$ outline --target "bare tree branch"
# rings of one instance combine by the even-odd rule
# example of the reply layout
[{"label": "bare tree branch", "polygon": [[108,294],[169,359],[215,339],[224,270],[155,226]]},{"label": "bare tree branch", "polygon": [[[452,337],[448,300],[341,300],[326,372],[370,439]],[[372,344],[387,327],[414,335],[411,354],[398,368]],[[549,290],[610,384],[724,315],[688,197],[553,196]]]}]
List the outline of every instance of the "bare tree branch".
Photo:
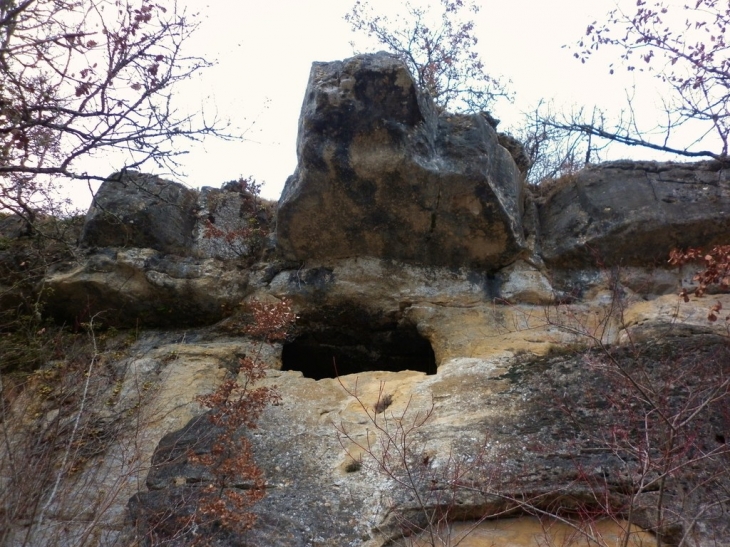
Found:
[{"label": "bare tree branch", "polygon": [[428,93],[440,107],[459,111],[476,112],[487,111],[498,98],[513,99],[508,87],[509,83],[488,74],[480,57],[475,50],[478,41],[474,31],[474,18],[480,8],[474,1],[454,0],[438,0],[439,9],[418,6],[406,1],[401,4],[402,17],[392,19],[376,12],[367,0],[357,0],[345,18],[355,32],[364,33],[403,59],[422,90]]},{"label": "bare tree branch", "polygon": [[218,119],[206,120],[202,113],[186,113],[178,109],[173,92],[177,86],[211,64],[203,58],[186,54],[184,50],[187,41],[198,26],[193,15],[178,10],[174,3],[158,3],[153,0],[92,0],[82,3],[63,0],[0,0],[0,201],[17,203],[16,209],[32,209],[44,186],[63,179],[103,180],[108,173],[87,173],[80,165],[81,159],[103,153],[124,152],[121,169],[141,167],[150,162],[178,174],[177,156],[185,153],[182,141],[198,141],[209,135],[232,139]]},{"label": "bare tree branch", "polygon": [[[639,0],[632,14],[617,8],[609,12],[605,23],[594,22],[587,27],[586,35],[579,43],[574,56],[584,63],[598,51],[606,47],[621,49],[620,60],[628,71],[648,71],[670,87],[671,93],[665,104],[666,119],[663,145],[646,138],[639,128],[632,110],[630,125],[615,130],[607,129],[603,126],[585,123],[571,123],[562,129],[577,131],[633,146],[639,146],[689,157],[709,157],[726,163],[730,138],[730,44],[727,39],[730,26],[730,7],[725,0],[697,0],[691,5],[678,5],[663,1],[650,2]],[[693,141],[685,145],[672,144],[679,128],[690,123],[694,128],[705,126]],[[694,150],[697,144],[709,140],[713,149]],[[613,62],[608,69],[613,74],[615,70]]]}]

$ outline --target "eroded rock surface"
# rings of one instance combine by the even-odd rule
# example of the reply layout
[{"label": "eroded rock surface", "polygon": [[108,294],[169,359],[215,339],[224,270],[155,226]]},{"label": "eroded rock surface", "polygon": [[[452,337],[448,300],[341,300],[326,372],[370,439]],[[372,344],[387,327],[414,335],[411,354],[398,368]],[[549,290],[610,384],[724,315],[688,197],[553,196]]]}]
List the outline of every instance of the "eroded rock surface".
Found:
[{"label": "eroded rock surface", "polygon": [[277,231],[279,249],[290,260],[315,260],[371,256],[429,265],[495,269],[512,261],[525,247],[521,221],[523,202],[522,179],[509,153],[499,144],[496,132],[481,115],[440,115],[419,90],[404,64],[392,55],[381,53],[330,63],[313,64],[299,123],[297,172],[288,179],[279,204]]},{"label": "eroded rock surface", "polygon": [[543,259],[552,265],[572,267],[583,265],[653,265],[665,263],[671,248],[701,247],[726,242],[730,228],[730,169],[718,162],[703,162],[695,164],[617,161],[588,167],[568,177],[558,185],[540,208],[540,227]]},{"label": "eroded rock surface", "polygon": [[58,321],[74,324],[97,314],[106,326],[129,327],[137,325],[167,327],[175,325],[204,325],[220,320],[248,294],[248,272],[232,264],[226,264],[216,259],[198,259],[182,256],[164,255],[152,249],[117,249],[111,248],[92,254],[81,264],[48,276],[46,282],[50,290],[46,302],[46,311]]},{"label": "eroded rock surface", "polygon": [[219,189],[205,187],[198,193],[179,184],[148,175],[128,172],[112,176],[103,183],[85,220],[80,239],[81,250],[76,261],[68,261],[48,271],[45,281],[49,289],[45,310],[57,320],[74,324],[100,313],[106,325],[118,327],[138,325],[164,327],[186,325],[194,326],[207,325],[226,317],[249,292],[250,265],[273,251],[273,205],[252,193],[238,181],[226,183]]},{"label": "eroded rock surface", "polygon": [[194,246],[192,254],[199,258],[213,258],[225,260],[238,259],[244,261],[254,261],[262,257],[262,253],[273,250],[274,244],[271,235],[273,220],[274,205],[251,192],[248,186],[249,181],[241,180],[226,183],[220,189],[208,187],[202,188],[197,203],[195,218],[195,227],[193,232]]},{"label": "eroded rock surface", "polygon": [[[612,504],[631,493],[625,461],[586,432],[610,432],[617,418],[606,401],[614,395],[615,384],[588,364],[585,354],[564,350],[557,338],[572,339],[554,324],[536,320],[520,329],[522,338],[550,340],[557,352],[533,342],[530,354],[521,349],[485,345],[461,349],[459,356],[440,361],[437,375],[409,371],[391,372],[375,371],[316,381],[295,371],[270,371],[266,384],[276,384],[282,395],[282,404],[268,408],[255,431],[247,433],[255,447],[255,456],[267,475],[267,496],[253,509],[261,520],[244,541],[275,545],[382,546],[401,537],[403,522],[423,525],[424,507],[413,497],[417,492],[428,505],[443,503],[458,507],[459,520],[478,519],[486,514],[501,515],[519,509],[518,501],[534,495],[535,507],[550,511],[558,501],[564,510],[582,507],[592,499],[586,484],[602,484],[610,477],[607,495],[616,496]],[[131,502],[132,515],[137,519],[193,498],[201,483],[200,469],[188,464],[184,455],[189,447],[200,453],[210,449],[210,425],[199,415],[180,431],[167,435],[159,444],[147,482],[148,492],[140,492]],[[644,359],[651,374],[667,374],[666,359],[675,352],[679,359],[674,372],[703,362],[707,371],[727,369],[728,346],[722,336],[708,333],[689,338],[679,329],[679,338],[671,337],[672,321],[661,315],[665,329],[661,343],[648,341],[612,354],[630,367]],[[410,427],[427,415],[431,417],[411,433],[410,457],[429,456],[425,470],[412,463],[417,476],[412,488],[393,481],[379,469],[379,464],[362,450],[369,445],[380,455],[385,432],[378,432],[368,415],[385,393],[392,401],[385,411],[392,421]],[[634,522],[649,529],[653,527],[654,492],[649,491],[634,499]],[[434,486],[434,481],[444,481],[458,469],[466,486],[449,499]],[[717,446],[716,434],[722,422],[716,422],[709,418],[693,431],[709,448]],[[672,489],[665,501],[673,512],[690,501],[681,490]],[[486,321],[465,327],[474,339],[476,332],[499,331],[495,324]],[[458,314],[452,308],[430,323],[434,332],[449,327],[448,313]],[[675,528],[660,529],[669,545]],[[170,367],[186,367],[186,357],[181,355]],[[435,338],[434,348],[442,355],[444,341]],[[714,521],[723,520],[717,506],[711,510]],[[693,492],[695,504],[709,493]],[[362,467],[350,469],[352,459],[362,460]],[[535,314],[536,308],[521,308],[523,315]],[[714,532],[713,538],[723,545],[723,534]],[[500,529],[519,530],[505,522]],[[195,355],[194,344],[185,354]],[[399,473],[398,461],[389,461]]]},{"label": "eroded rock surface", "polygon": [[[183,545],[190,537],[175,535],[175,528],[196,510],[196,496],[210,482],[211,473],[189,459],[189,453],[212,454],[217,434],[198,398],[233,377],[243,356],[260,360],[268,370],[262,385],[277,386],[281,403],[267,407],[257,428],[239,433],[250,438],[256,462],[266,474],[265,496],[253,509],[259,520],[244,536],[229,533],[215,520],[204,530],[206,545],[380,547],[404,544],[407,535],[428,527],[429,514],[472,523],[486,516],[500,519],[499,537],[480,527],[467,544],[513,538],[516,545],[534,545],[534,535],[519,544],[520,522],[504,520],[524,512],[609,515],[620,526],[626,516],[668,545],[728,546],[727,493],[728,379],[730,376],[727,326],[706,319],[710,300],[692,298],[688,303],[677,299],[681,287],[692,289],[693,265],[676,271],[664,267],[672,247],[728,242],[728,170],[717,165],[614,162],[588,168],[524,206],[519,170],[485,116],[440,115],[416,90],[412,78],[395,58],[384,54],[314,64],[299,126],[299,166],[281,198],[276,236],[271,231],[271,210],[251,208],[253,196],[230,184],[198,193],[148,175],[128,173],[103,185],[89,213],[79,251],[45,277],[44,315],[69,325],[133,327],[128,333],[95,332],[94,345],[66,363],[50,362],[31,378],[43,388],[38,401],[29,401],[31,389],[9,402],[3,417],[12,427],[0,450],[13,450],[15,439],[24,430],[28,439],[44,439],[51,425],[68,435],[83,397],[82,433],[68,441],[82,458],[69,471],[51,473],[39,491],[58,481],[57,497],[43,497],[43,521],[20,517],[0,532],[7,545]],[[648,457],[660,460],[667,434],[643,451],[609,444],[660,416],[654,401],[672,413],[677,406],[706,398],[693,417],[685,445],[675,446],[683,467],[671,471],[660,502],[671,518],[657,520],[659,467],[642,466]],[[241,301],[290,301],[299,319],[285,341],[265,342],[246,332],[250,315],[235,313]],[[407,456],[383,473],[384,452],[408,431]],[[51,380],[65,378],[89,390],[58,393]],[[29,238],[9,220],[1,226],[4,240]],[[639,386],[617,382],[616,371],[637,371]],[[711,295],[714,306],[730,309],[730,294]],[[19,483],[0,465],[0,486]],[[240,490],[251,486],[233,476],[224,489]],[[163,527],[154,515],[169,515]]]}]

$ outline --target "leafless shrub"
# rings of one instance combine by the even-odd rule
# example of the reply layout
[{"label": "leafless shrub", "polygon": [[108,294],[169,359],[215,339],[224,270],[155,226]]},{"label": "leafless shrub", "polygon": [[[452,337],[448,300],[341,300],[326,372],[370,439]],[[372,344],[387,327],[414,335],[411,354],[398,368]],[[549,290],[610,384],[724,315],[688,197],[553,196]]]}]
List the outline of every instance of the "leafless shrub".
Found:
[{"label": "leafless shrub", "polygon": [[180,457],[185,463],[202,469],[200,482],[193,487],[172,495],[172,500],[167,499],[164,510],[144,517],[144,522],[137,523],[143,542],[150,545],[182,544],[191,545],[205,545],[213,534],[241,537],[256,523],[256,517],[250,508],[266,495],[264,474],[254,461],[251,444],[244,431],[256,428],[258,419],[267,406],[278,403],[281,399],[276,387],[255,385],[266,377],[266,365],[259,354],[265,341],[281,340],[286,336],[286,332],[296,318],[288,301],[284,300],[272,304],[256,301],[247,304],[252,320],[242,327],[243,332],[261,339],[258,351],[238,359],[236,370],[211,393],[197,397],[197,401],[210,410],[203,419],[209,422],[210,439],[201,439],[201,446],[186,447]]},{"label": "leafless shrub", "polygon": [[365,34],[401,58],[414,76],[419,87],[425,92],[442,108],[473,112],[487,111],[498,98],[512,99],[506,83],[486,72],[482,60],[476,51],[477,39],[474,32],[474,17],[481,7],[476,2],[460,0],[438,0],[436,9],[432,6],[424,7],[407,2],[401,3],[399,16],[391,18],[376,11],[366,0],[357,0],[345,18],[354,31]]},{"label": "leafless shrub", "polygon": [[[593,377],[587,394],[595,408],[587,414],[579,401],[562,400],[560,407],[573,426],[598,449],[608,451],[619,464],[615,472],[619,472],[621,487],[613,480],[600,479],[577,464],[575,468],[605,517],[638,522],[657,533],[657,545],[687,545],[692,542],[698,526],[718,528],[718,514],[724,514],[730,499],[729,449],[725,443],[717,441],[730,427],[730,370],[727,365],[730,358],[730,345],[722,336],[696,342],[702,350],[691,346],[678,339],[656,344],[635,343],[630,329],[625,329],[626,343],[620,346],[610,346],[607,332],[615,325],[623,325],[624,302],[618,283],[613,283],[613,298],[600,319],[591,325],[572,313],[545,313],[549,324],[584,339],[589,348],[580,352],[584,365]],[[628,533],[621,544],[628,545]],[[623,495],[617,496],[617,487]]]},{"label": "leafless shrub", "polygon": [[[116,540],[110,536],[101,541],[100,523],[105,520],[129,481],[139,476],[145,464],[137,435],[144,426],[143,410],[149,391],[142,389],[134,399],[118,400],[122,380],[109,362],[125,349],[118,337],[96,333],[94,319],[84,326],[85,331],[77,335],[59,334],[48,328],[55,338],[55,357],[18,383],[18,374],[0,376],[0,543],[16,545],[50,545],[62,540],[77,545],[112,545]],[[112,458],[108,450],[113,446],[116,451]],[[104,350],[105,338],[109,341],[109,347]],[[15,376],[16,382],[5,382]]]},{"label": "leafless shrub", "polygon": [[94,154],[119,152],[126,163],[117,169],[134,169],[151,162],[176,172],[176,155],[184,153],[176,143],[201,140],[206,135],[221,135],[221,125],[202,114],[183,113],[176,105],[174,87],[210,64],[204,59],[185,53],[185,45],[197,26],[194,15],[178,10],[177,6],[142,0],[91,0],[84,2],[31,0],[0,3],[0,208],[12,211],[33,227],[40,215],[53,213],[59,202],[54,183],[60,180],[103,180],[109,173],[90,173],[79,161]]}]

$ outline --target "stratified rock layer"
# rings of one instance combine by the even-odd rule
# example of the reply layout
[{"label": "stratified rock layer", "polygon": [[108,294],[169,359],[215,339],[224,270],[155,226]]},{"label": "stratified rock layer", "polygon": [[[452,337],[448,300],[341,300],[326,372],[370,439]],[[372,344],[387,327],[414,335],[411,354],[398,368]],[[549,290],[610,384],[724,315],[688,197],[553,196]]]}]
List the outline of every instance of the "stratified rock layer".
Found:
[{"label": "stratified rock layer", "polygon": [[155,326],[204,325],[220,320],[227,311],[238,305],[247,293],[248,273],[217,260],[164,255],[152,249],[135,249],[107,249],[89,256],[84,263],[65,271],[49,275],[46,280],[50,290],[46,300],[46,312],[59,322],[73,323],[86,320],[90,317],[99,314],[107,326],[130,326],[134,325]]},{"label": "stratified rock layer", "polygon": [[522,179],[509,153],[499,145],[496,132],[481,115],[439,115],[431,103],[421,95],[404,64],[392,55],[382,53],[358,56],[341,62],[313,63],[300,120],[297,150],[299,161],[296,173],[288,179],[279,204],[277,233],[279,249],[287,259],[300,260],[372,256],[430,265],[495,269],[514,260],[525,246],[522,230]]},{"label": "stratified rock layer", "polygon": [[[395,58],[381,54],[314,66],[301,121],[298,171],[288,182],[279,213],[279,252],[276,256],[268,216],[241,184],[194,192],[152,176],[129,173],[105,182],[88,216],[80,250],[43,279],[32,309],[70,325],[89,326],[94,347],[49,362],[33,375],[23,393],[3,399],[4,442],[0,443],[0,492],[36,491],[44,518],[3,514],[2,545],[182,545],[195,538],[211,546],[380,547],[399,545],[431,514],[469,522],[525,513],[610,516],[611,534],[621,535],[622,516],[662,536],[662,545],[730,546],[727,518],[730,350],[727,326],[707,321],[708,306],[730,309],[728,293],[681,303],[675,294],[683,287],[691,292],[695,267],[657,268],[673,247],[725,242],[730,230],[729,171],[714,163],[674,164],[615,162],[589,168],[562,181],[521,213],[521,192],[514,164],[483,117],[438,115]],[[262,361],[268,372],[260,385],[277,386],[282,401],[265,409],[255,430],[244,429],[266,478],[266,496],[252,508],[259,520],[247,536],[231,532],[214,520],[182,531],[212,475],[190,453],[214,455],[216,435],[199,398],[234,377],[243,356]],[[288,301],[299,316],[286,341],[264,341],[248,331],[252,310],[231,314],[242,300]],[[15,277],[28,268],[32,238],[14,218],[0,224],[0,286],[14,288]],[[689,408],[687,445],[676,445],[680,464],[672,468],[658,504],[656,473],[666,468],[667,438],[658,404],[670,412]],[[510,519],[491,529],[477,528],[462,546],[554,544]],[[54,430],[60,450],[43,467],[24,467]],[[234,475],[223,489],[227,494],[251,485]],[[0,299],[0,314],[22,309],[26,298],[16,298],[11,308]],[[631,437],[653,419],[646,440]],[[71,448],[75,464],[66,470],[62,463]],[[15,441],[37,441],[23,454]],[[398,461],[416,473],[409,484]],[[396,472],[383,471],[388,458],[395,458]],[[109,326],[131,326],[131,332],[115,333]],[[15,464],[34,472],[13,474]],[[659,505],[671,518],[657,518]]]},{"label": "stratified rock layer", "polygon": [[587,167],[559,184],[540,208],[540,228],[542,232],[542,256],[548,264],[565,267],[601,263],[605,264],[646,265],[666,262],[671,248],[701,247],[727,241],[730,230],[730,168],[717,162],[704,162],[695,164],[618,161]]}]

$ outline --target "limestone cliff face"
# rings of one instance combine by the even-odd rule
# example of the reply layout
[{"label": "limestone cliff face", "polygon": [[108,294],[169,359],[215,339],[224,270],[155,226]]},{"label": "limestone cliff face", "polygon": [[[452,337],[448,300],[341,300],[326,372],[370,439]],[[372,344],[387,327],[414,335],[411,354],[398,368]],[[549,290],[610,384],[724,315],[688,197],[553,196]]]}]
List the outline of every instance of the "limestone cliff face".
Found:
[{"label": "limestone cliff face", "polygon": [[[313,66],[300,122],[299,166],[282,195],[275,227],[265,218],[266,233],[253,246],[227,235],[252,224],[247,196],[227,188],[195,194],[175,184],[140,175],[107,181],[87,219],[82,239],[83,258],[44,279],[51,290],[45,311],[60,321],[86,321],[101,311],[106,325],[135,328],[133,337],[101,353],[110,381],[97,385],[97,403],[86,410],[107,441],[73,474],[62,476],[57,486],[66,494],[44,507],[43,519],[14,521],[3,539],[10,545],[166,545],[149,515],[165,512],[184,521],[208,475],[186,458],[187,450],[209,454],[216,435],[195,397],[211,391],[227,377],[240,356],[255,355],[268,365],[267,385],[277,385],[282,402],[266,409],[257,429],[246,432],[266,478],[266,496],[253,508],[259,521],[246,537],[231,536],[215,525],[200,531],[208,545],[329,546],[381,546],[398,544],[416,526],[427,528],[428,515],[447,514],[454,522],[532,514],[578,516],[591,511],[631,522],[662,537],[663,544],[730,545],[727,517],[729,415],[726,379],[730,376],[727,329],[707,321],[707,307],[716,301],[730,307],[730,294],[679,302],[678,291],[691,286],[692,268],[669,270],[665,261],[672,247],[728,241],[730,170],[717,164],[613,163],[586,169],[536,201],[522,187],[516,167],[483,118],[441,115],[419,94],[405,68],[390,56],[380,54]],[[707,400],[690,419],[692,438],[671,446],[689,463],[672,473],[642,465],[659,460],[665,444],[648,446],[645,460],[618,442],[648,419],[692,405],[694,399]],[[236,307],[243,300],[277,301],[291,299],[299,319],[285,342],[265,343],[241,333]],[[409,440],[408,463],[420,479],[404,488],[397,472],[388,477],[363,448],[381,451],[389,433],[397,440],[398,424],[418,424]],[[527,546],[536,540],[521,519],[479,527],[467,545],[492,545],[522,535]],[[40,404],[39,425],[51,423],[63,410],[52,398]],[[24,424],[22,396],[9,411],[9,423]],[[376,414],[375,405],[387,394],[391,405]],[[656,518],[660,491],[665,518]]]}]

